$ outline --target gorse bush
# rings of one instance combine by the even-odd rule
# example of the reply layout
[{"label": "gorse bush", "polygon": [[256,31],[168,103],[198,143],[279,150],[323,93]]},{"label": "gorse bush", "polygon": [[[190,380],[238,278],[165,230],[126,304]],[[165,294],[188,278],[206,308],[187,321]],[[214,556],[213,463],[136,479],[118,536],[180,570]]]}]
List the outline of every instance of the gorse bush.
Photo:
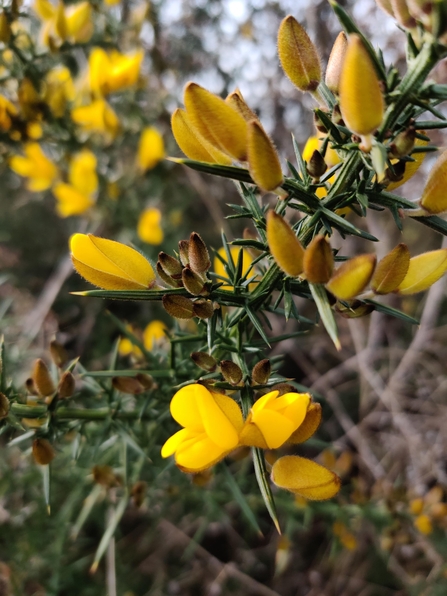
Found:
[{"label": "gorse bush", "polygon": [[[194,486],[209,483],[213,465],[224,478],[249,527],[259,530],[258,507],[239,484],[238,466],[253,466],[259,493],[278,531],[291,513],[278,488],[291,492],[299,503],[336,497],[349,464],[327,460],[325,466],[301,455],[299,446],[313,437],[322,421],[322,406],[301,383],[280,374],[281,355],[271,356],[271,346],[312,333],[313,326],[322,324],[337,350],[342,347],[337,320],[370,316],[373,310],[415,325],[409,310],[397,309],[399,298],[426,291],[447,272],[447,248],[412,255],[406,244],[400,243],[378,261],[375,246],[379,241],[366,228],[371,213],[383,210],[401,231],[409,218],[445,236],[447,225],[439,215],[447,210],[447,153],[441,153],[429,173],[419,200],[415,203],[393,192],[416,173],[427,152],[438,150],[430,141],[430,131],[447,127],[440,105],[447,97],[447,85],[429,82],[430,71],[447,55],[447,12],[442,1],[377,2],[407,31],[407,69],[403,74],[383,59],[344,9],[334,1],[330,3],[343,29],[335,41],[326,70],[310,37],[294,16],[286,16],[278,31],[278,58],[287,77],[300,91],[313,95],[316,133],[301,151],[293,136],[290,141],[296,160],[286,166],[261,122],[237,88],[224,99],[192,81],[184,89],[184,108],[176,108],[171,118],[172,134],[185,157],[167,157],[171,162],[212,176],[233,180],[240,196],[227,220],[242,219],[247,226],[241,238],[224,235],[212,252],[197,231],[189,230],[187,239],[175,238],[179,249],[160,252],[155,263],[137,249],[101,235],[101,221],[114,212],[117,196],[165,158],[165,141],[141,101],[143,53],[139,33],[146,14],[141,6],[131,9],[126,36],[115,44],[116,18],[96,3],[58,4],[37,0],[33,17],[14,4],[3,9],[0,20],[4,93],[0,98],[3,157],[9,169],[25,179],[29,192],[51,191],[59,217],[84,216],[69,242],[75,271],[98,289],[75,292],[77,297],[159,302],[172,322],[151,321],[143,332],[110,314],[122,336],[112,348],[109,368],[95,371],[78,359],[70,360],[59,342],[51,343],[52,367],[38,359],[24,388],[8,378],[8,353],[3,344],[0,401],[1,431],[13,445],[30,443],[34,460],[42,472],[46,505],[51,507],[50,473],[69,439],[74,462],[90,471],[94,487],[79,513],[74,532],[78,535],[96,503],[106,495],[113,507],[91,567],[96,570],[130,501],[140,507],[147,489],[141,472],[151,459],[150,491],[153,503],[166,475],[175,486],[183,474],[193,475]],[[416,516],[415,527],[425,536],[444,523],[445,509],[442,492],[427,501],[405,498],[406,519]],[[163,217],[157,204],[147,204],[136,227],[140,242],[164,247]],[[348,550],[357,547],[347,515],[329,514],[335,535]],[[278,317],[297,322],[298,330],[275,335],[271,321]],[[367,251],[352,255],[352,236],[361,240]],[[391,512],[382,512],[378,526],[391,527]],[[143,199],[145,184],[133,191]]]}]

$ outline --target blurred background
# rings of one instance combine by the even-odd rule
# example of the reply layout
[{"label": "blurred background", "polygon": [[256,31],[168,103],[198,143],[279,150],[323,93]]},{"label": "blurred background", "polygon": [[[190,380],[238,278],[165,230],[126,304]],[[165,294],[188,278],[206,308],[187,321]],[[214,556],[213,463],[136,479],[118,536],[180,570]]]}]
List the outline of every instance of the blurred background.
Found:
[{"label": "blurred background", "polygon": [[[104,444],[109,429],[85,429],[90,441],[79,458],[69,432],[51,469],[51,516],[47,513],[40,472],[31,460],[29,444],[14,442],[14,434],[3,433],[0,466],[0,596],[100,596],[206,596],[382,596],[443,595],[447,593],[447,524],[446,405],[447,370],[445,283],[442,279],[423,297],[386,297],[390,304],[421,320],[418,327],[376,312],[364,319],[338,319],[343,349],[338,354],[322,328],[276,345],[271,356],[284,355],[279,372],[308,388],[324,406],[324,421],[317,437],[307,443],[302,452],[335,470],[344,479],[341,494],[328,503],[310,503],[285,494],[276,495],[283,536],[278,535],[265,511],[247,458],[229,463],[246,501],[241,501],[223,465],[211,476],[193,478],[144,457],[154,429],[148,426],[129,439],[141,447],[135,478],[144,481],[117,525],[117,532],[95,574],[88,572],[99,543],[112,522],[118,499],[121,468],[111,481],[92,466],[120,467],[113,444]],[[224,220],[230,211],[226,204],[240,201],[233,183],[201,174],[161,159],[139,170],[134,162],[141,129],[152,126],[162,137],[166,155],[180,156],[170,131],[170,115],[182,102],[183,84],[192,79],[222,97],[238,87],[274,139],[283,159],[294,162],[291,132],[302,147],[313,133],[312,98],[301,94],[282,73],[276,53],[276,34],[282,18],[291,13],[306,27],[325,64],[340,27],[326,0],[163,0],[143,3],[124,0],[92,3],[95,32],[85,48],[76,43],[43,49],[45,61],[65,64],[73,77],[81,77],[91,47],[98,45],[128,52],[143,48],[144,56],[137,85],[112,95],[109,102],[123,125],[113,140],[62,136],[57,118],[44,125],[47,153],[65,173],[69,166],[67,155],[87,146],[96,155],[99,182],[94,210],[64,218],[55,209],[55,196],[50,191],[34,192],[8,165],[11,155],[23,153],[23,140],[1,140],[0,295],[0,331],[5,334],[8,375],[23,386],[36,358],[48,359],[49,344],[54,338],[88,370],[106,369],[122,323],[141,331],[154,319],[173,325],[161,308],[148,303],[106,302],[69,295],[87,285],[73,273],[67,246],[71,233],[88,231],[137,246],[155,263],[160,249],[171,254],[178,241],[196,230],[217,251],[222,228],[230,240],[242,234],[241,220]],[[386,62],[405,68],[405,35],[373,0],[341,1],[376,47],[381,46]],[[441,247],[441,238],[409,221],[401,234],[388,212],[368,214],[369,231],[381,240],[376,247],[379,258],[403,240],[414,254]],[[37,40],[43,19],[27,2],[20,7],[22,34]],[[419,174],[399,190],[408,198],[417,198],[433,158],[428,156]],[[272,319],[275,334],[293,331],[295,323]],[[356,237],[348,244],[351,255],[372,249]],[[30,75],[30,63],[10,68],[17,80]],[[150,209],[154,218],[145,233],[139,226],[142,213]],[[259,528],[247,521],[246,503],[256,517]],[[430,133],[433,144],[444,145],[441,132]],[[442,63],[432,77],[446,81]],[[11,77],[0,82],[11,93]],[[122,346],[120,359],[132,358]],[[154,444],[162,445],[163,432]]]}]

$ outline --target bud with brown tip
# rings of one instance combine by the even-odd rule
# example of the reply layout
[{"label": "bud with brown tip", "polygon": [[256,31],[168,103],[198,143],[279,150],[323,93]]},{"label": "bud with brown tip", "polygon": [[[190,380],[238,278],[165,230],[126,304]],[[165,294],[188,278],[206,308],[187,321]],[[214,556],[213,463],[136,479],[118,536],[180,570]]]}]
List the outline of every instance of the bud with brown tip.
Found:
[{"label": "bud with brown tip", "polygon": [[32,447],[32,451],[33,457],[36,463],[40,465],[48,465],[54,459],[56,454],[54,449],[49,441],[45,439],[38,438],[33,441]]},{"label": "bud with brown tip", "polygon": [[411,15],[407,4],[407,0],[389,0],[394,14],[394,17],[401,26],[407,29],[412,29],[416,27],[416,22],[415,18]]},{"label": "bud with brown tip", "polygon": [[257,115],[251,109],[247,104],[244,99],[240,90],[236,88],[236,90],[228,95],[225,101],[241,114],[244,119],[248,122],[252,120],[258,120]]},{"label": "bud with brown tip", "polygon": [[200,299],[193,302],[193,315],[201,319],[208,319],[212,317],[214,313],[214,305],[210,300]]},{"label": "bud with brown tip", "polygon": [[307,171],[314,181],[318,182],[321,176],[325,173],[327,169],[327,165],[323,157],[319,151],[315,150],[307,164]]},{"label": "bud with brown tip", "polygon": [[303,261],[304,272],[309,283],[316,284],[323,284],[328,282],[333,272],[334,261],[332,251],[330,245],[324,236],[319,235],[314,238],[305,250]]},{"label": "bud with brown tip", "polygon": [[390,152],[389,156],[392,158],[401,158],[405,156],[410,154],[415,144],[416,136],[416,130],[413,126],[409,126],[407,129],[398,134],[395,138],[393,142],[390,146]]},{"label": "bud with brown tip", "polygon": [[156,265],[156,270],[158,275],[163,282],[168,286],[174,287],[177,288],[182,286],[182,281],[180,280],[175,280],[165,272],[163,268],[160,263],[161,262],[157,262]]},{"label": "bud with brown tip", "polygon": [[182,271],[182,265],[178,260],[164,252],[160,252],[158,256],[158,262],[165,273],[167,275],[171,277],[176,280],[181,279]]},{"label": "bud with brown tip", "polygon": [[180,240],[178,244],[180,261],[184,267],[188,265],[189,265],[189,241],[187,240]]},{"label": "bud with brown tip", "polygon": [[73,375],[69,370],[63,373],[60,379],[57,390],[59,399],[64,399],[72,397],[75,391],[75,379]]},{"label": "bud with brown tip", "polygon": [[236,386],[241,382],[243,375],[241,368],[233,362],[229,360],[224,360],[220,362],[220,366],[222,375],[226,381],[232,385]]},{"label": "bud with brown tip", "polygon": [[190,268],[197,273],[204,273],[211,267],[211,263],[207,247],[198,233],[192,232],[190,236],[188,250],[188,257]]},{"label": "bud with brown tip", "polygon": [[259,385],[263,385],[267,383],[269,379],[271,372],[271,367],[270,360],[264,359],[260,361],[253,367],[251,376],[253,384]]},{"label": "bud with brown tip", "polygon": [[55,387],[47,366],[42,359],[37,359],[34,365],[32,376],[33,381],[36,388],[40,396],[46,397],[52,395],[55,391]]},{"label": "bud with brown tip", "polygon": [[138,381],[145,391],[147,391],[153,388],[154,386],[154,380],[152,376],[148,374],[144,373],[138,373],[134,378]]},{"label": "bud with brown tip", "polygon": [[173,317],[179,319],[189,319],[193,318],[194,314],[193,304],[191,300],[183,296],[171,295],[168,294],[163,296],[162,301],[163,308]]},{"label": "bud with brown tip", "polygon": [[183,285],[188,292],[193,295],[196,296],[207,293],[204,281],[202,277],[190,269],[189,265],[183,269],[182,274],[182,279]]},{"label": "bud with brown tip", "polygon": [[134,395],[138,395],[144,391],[143,387],[138,380],[134,377],[115,376],[112,380],[112,384],[114,388],[123,393]]},{"label": "bud with brown tip", "polygon": [[203,370],[210,372],[214,372],[217,367],[217,363],[215,359],[210,355],[204,352],[191,352],[191,358],[196,365]]}]

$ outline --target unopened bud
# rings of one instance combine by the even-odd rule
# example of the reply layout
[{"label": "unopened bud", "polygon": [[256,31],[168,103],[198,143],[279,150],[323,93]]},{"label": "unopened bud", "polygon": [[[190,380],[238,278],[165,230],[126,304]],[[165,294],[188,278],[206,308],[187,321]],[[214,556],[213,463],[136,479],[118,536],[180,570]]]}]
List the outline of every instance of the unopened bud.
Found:
[{"label": "unopened bud", "polygon": [[332,251],[330,245],[324,236],[319,235],[314,238],[305,250],[303,261],[304,272],[309,283],[316,284],[323,284],[328,282],[332,274],[334,262]]},{"label": "unopened bud", "polygon": [[300,275],[303,271],[303,263],[304,249],[289,224],[279,215],[271,210],[267,216],[267,239],[270,251],[279,268],[288,275],[294,277]]},{"label": "unopened bud", "polygon": [[193,304],[193,315],[201,319],[208,319],[212,317],[214,313],[214,305],[211,301],[203,299],[198,299]]},{"label": "unopened bud", "polygon": [[247,149],[250,174],[256,184],[262,189],[266,191],[274,191],[281,186],[284,180],[278,154],[272,141],[266,133],[260,123],[256,120],[248,123],[248,132]]},{"label": "unopened bud", "polygon": [[253,384],[262,385],[266,384],[268,382],[271,372],[271,367],[270,360],[264,359],[260,361],[253,367],[251,376]]},{"label": "unopened bud", "polygon": [[10,403],[8,398],[7,397],[7,396],[0,392],[0,420],[6,418],[8,415],[10,407]]},{"label": "unopened bud", "polygon": [[6,44],[8,44],[9,41],[11,37],[11,28],[7,14],[6,14],[3,10],[0,15],[0,41]]},{"label": "unopened bud", "polygon": [[342,317],[350,319],[363,317],[368,315],[375,309],[372,305],[356,300],[354,300],[348,307],[342,303],[338,302],[335,305],[335,309]]},{"label": "unopened bud", "polygon": [[198,233],[192,232],[189,240],[188,257],[190,268],[197,273],[205,273],[211,267],[211,263],[207,247]]},{"label": "unopened bud", "polygon": [[178,260],[164,252],[160,252],[158,256],[158,262],[165,273],[170,276],[174,279],[180,279],[182,274],[182,265]]},{"label": "unopened bud", "polygon": [[50,354],[53,361],[56,366],[61,367],[68,361],[68,356],[66,351],[64,347],[59,343],[55,340],[52,340],[50,344]]},{"label": "unopened bud", "polygon": [[340,108],[339,104],[336,104],[333,109],[332,114],[332,121],[335,125],[344,126],[345,124]]},{"label": "unopened bud", "polygon": [[322,133],[326,134],[328,131],[326,126],[321,118],[318,112],[321,110],[318,110],[314,112],[313,116],[314,124],[317,130]]},{"label": "unopened bud", "polygon": [[97,465],[92,468],[93,479],[95,483],[99,484],[108,488],[119,486],[121,483],[119,477],[116,475],[111,467],[107,465]]},{"label": "unopened bud", "polygon": [[215,359],[210,355],[204,352],[191,352],[191,358],[196,365],[200,368],[208,372],[214,372],[217,367],[217,363]]},{"label": "unopened bud", "polygon": [[160,278],[163,282],[169,286],[178,288],[182,286],[182,284],[181,280],[175,280],[170,276],[166,274],[161,265],[158,261],[156,267],[157,273]]},{"label": "unopened bud", "polygon": [[182,281],[185,288],[191,295],[197,296],[206,293],[205,284],[203,278],[199,275],[191,270],[189,266],[183,269],[182,274]]},{"label": "unopened bud", "polygon": [[407,162],[400,160],[391,166],[393,167],[387,167],[385,171],[384,177],[380,183],[387,186],[391,183],[395,183],[403,180],[406,170],[407,164],[412,162]]},{"label": "unopened bud", "polygon": [[278,53],[283,70],[295,86],[303,92],[307,91],[312,92],[316,90],[321,79],[321,66],[317,50],[304,29],[293,16],[289,15],[281,22],[278,33]]},{"label": "unopened bud", "polygon": [[360,294],[368,284],[373,274],[376,262],[376,255],[370,254],[362,254],[343,263],[335,272],[325,287],[339,300],[350,300]]},{"label": "unopened bud", "polygon": [[183,296],[171,295],[168,294],[163,296],[162,300],[162,304],[167,313],[175,318],[180,319],[189,319],[193,318],[194,314],[193,304],[191,300]]},{"label": "unopened bud", "polygon": [[416,131],[414,127],[415,126],[411,126],[396,136],[393,142],[390,146],[390,158],[400,158],[410,154],[413,149],[415,143],[416,137]]},{"label": "unopened bud", "polygon": [[62,374],[57,390],[59,399],[63,399],[70,398],[74,394],[75,390],[75,379],[73,375],[70,371],[67,371]]},{"label": "unopened bud", "polygon": [[420,204],[429,214],[438,214],[447,211],[447,151],[444,151],[436,161],[430,172],[420,200]]},{"label": "unopened bud", "polygon": [[25,385],[26,389],[29,395],[36,395],[38,392],[36,387],[32,378],[28,378],[27,380],[26,378]]},{"label": "unopened bud", "polygon": [[130,493],[134,504],[137,508],[141,507],[145,497],[147,490],[147,483],[143,481],[137,481],[132,487]]},{"label": "unopened bud", "polygon": [[32,451],[33,457],[36,463],[40,465],[48,465],[54,459],[56,454],[54,449],[51,444],[47,439],[34,439],[32,446]]},{"label": "unopened bud", "polygon": [[376,0],[377,5],[385,12],[391,16],[394,17],[394,13],[393,8],[391,2],[391,0]]},{"label": "unopened bud", "polygon": [[407,4],[407,0],[389,0],[394,14],[394,17],[401,26],[407,29],[413,29],[416,25],[416,21],[413,16],[409,12]]},{"label": "unopened bud", "polygon": [[410,260],[410,253],[408,247],[402,243],[397,246],[380,261],[377,266],[371,280],[371,288],[375,293],[380,295],[394,292],[403,281],[408,271]]},{"label": "unopened bud", "polygon": [[327,86],[334,94],[338,94],[339,86],[343,63],[348,44],[346,35],[344,32],[340,32],[336,39],[331,51],[326,70],[325,81]]},{"label": "unopened bud", "polygon": [[319,151],[315,150],[312,155],[307,165],[307,171],[314,181],[318,181],[323,174],[324,174],[327,169],[327,165],[323,157]]},{"label": "unopened bud", "polygon": [[134,395],[138,395],[144,391],[144,389],[138,380],[134,377],[115,376],[112,380],[112,384],[114,388],[123,393]]},{"label": "unopened bud", "polygon": [[44,397],[52,395],[55,391],[55,387],[47,366],[42,359],[37,359],[34,365],[32,376],[33,381],[36,388],[39,394]]},{"label": "unopened bud", "polygon": [[245,101],[240,90],[236,89],[235,91],[228,95],[225,101],[241,114],[244,119],[248,122],[254,120],[258,120],[257,116],[250,108]]},{"label": "unopened bud", "polygon": [[149,390],[153,388],[154,386],[154,380],[152,376],[148,374],[144,373],[138,373],[135,377],[136,380],[140,383],[144,390]]},{"label": "unopened bud", "polygon": [[181,240],[178,244],[180,261],[184,267],[188,265],[189,263],[189,241],[187,240]]},{"label": "unopened bud", "polygon": [[224,360],[220,362],[220,366],[222,375],[226,381],[232,385],[237,385],[241,382],[243,375],[241,368],[233,362],[229,360]]}]

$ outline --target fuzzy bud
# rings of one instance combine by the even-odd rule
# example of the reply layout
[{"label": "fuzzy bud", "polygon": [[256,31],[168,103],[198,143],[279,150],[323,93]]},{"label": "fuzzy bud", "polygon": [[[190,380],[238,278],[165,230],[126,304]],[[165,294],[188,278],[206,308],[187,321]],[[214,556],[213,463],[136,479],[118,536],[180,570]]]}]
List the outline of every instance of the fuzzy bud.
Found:
[{"label": "fuzzy bud", "polygon": [[258,385],[263,385],[267,383],[269,379],[271,372],[271,367],[270,360],[266,359],[260,361],[253,367],[251,376],[252,378],[252,383]]},{"label": "fuzzy bud", "polygon": [[205,286],[203,279],[201,276],[191,270],[189,266],[183,269],[182,274],[182,281],[185,288],[191,295],[197,296],[206,293]]},{"label": "fuzzy bud", "polygon": [[211,267],[211,263],[207,247],[201,237],[196,232],[192,232],[189,239],[188,256],[189,263],[191,270],[197,273],[204,273]]},{"label": "fuzzy bud", "polygon": [[394,17],[401,26],[407,29],[413,29],[416,25],[416,21],[409,11],[407,4],[407,0],[389,0],[394,14]]},{"label": "fuzzy bud", "polygon": [[307,171],[314,181],[318,181],[322,175],[327,171],[327,165],[323,157],[319,151],[315,150],[307,164]]},{"label": "fuzzy bud", "polygon": [[210,355],[204,352],[191,352],[191,358],[196,365],[203,370],[210,372],[214,372],[217,367],[217,363],[215,359]]},{"label": "fuzzy bud", "polygon": [[392,5],[391,0],[376,0],[376,4],[386,13],[394,18],[394,13]]},{"label": "fuzzy bud", "polygon": [[8,415],[10,407],[10,403],[8,398],[7,397],[7,396],[0,392],[0,420],[6,418]]},{"label": "fuzzy bud", "polygon": [[171,277],[176,280],[181,279],[182,273],[182,265],[178,260],[164,252],[160,252],[158,256],[158,262],[165,273],[167,275]]},{"label": "fuzzy bud", "polygon": [[175,318],[180,319],[189,319],[193,318],[194,314],[193,304],[191,300],[183,296],[171,295],[168,294],[163,296],[162,300],[162,304],[167,313]]},{"label": "fuzzy bud", "polygon": [[156,270],[158,275],[163,282],[164,283],[169,286],[177,288],[182,286],[182,281],[180,280],[175,280],[165,272],[160,263],[161,262],[157,262],[156,265]]},{"label": "fuzzy bud", "polygon": [[288,275],[294,277],[300,275],[303,271],[303,263],[304,249],[289,224],[279,215],[273,211],[269,211],[267,217],[267,225],[266,229],[267,235],[267,241],[272,255],[279,268]]},{"label": "fuzzy bud", "polygon": [[318,111],[314,112],[313,116],[314,124],[317,130],[325,135],[328,131],[326,127],[318,113],[319,109]]},{"label": "fuzzy bud", "polygon": [[180,261],[184,267],[188,265],[189,265],[189,241],[187,240],[181,240],[178,244]]},{"label": "fuzzy bud", "polygon": [[152,376],[148,374],[144,373],[138,373],[134,378],[138,381],[145,391],[147,391],[153,388],[154,386],[154,380]]},{"label": "fuzzy bud", "polygon": [[54,449],[51,444],[47,439],[34,439],[32,446],[32,451],[33,457],[36,463],[40,465],[48,465],[54,459],[56,454]]},{"label": "fuzzy bud", "polygon": [[316,49],[305,30],[293,16],[289,15],[281,22],[278,33],[278,52],[281,64],[284,71],[294,85],[303,92],[314,92],[317,88],[321,79],[321,67],[319,57]]},{"label": "fuzzy bud", "polygon": [[75,379],[73,375],[69,370],[63,373],[60,379],[57,390],[59,399],[64,399],[72,397],[75,391]]},{"label": "fuzzy bud", "polygon": [[339,86],[343,63],[348,44],[345,32],[340,32],[336,39],[331,51],[326,70],[325,77],[325,81],[327,86],[334,94],[338,94]]},{"label": "fuzzy bud", "polygon": [[229,360],[224,360],[220,362],[220,366],[222,375],[226,381],[232,385],[236,386],[241,382],[243,375],[241,368],[233,362]]},{"label": "fuzzy bud", "polygon": [[333,272],[334,261],[332,251],[330,245],[323,235],[315,237],[307,247],[305,250],[303,261],[304,273],[309,283],[316,284],[323,284],[328,282]]},{"label": "fuzzy bud", "polygon": [[198,299],[193,304],[193,315],[201,319],[207,319],[212,317],[214,312],[214,306],[212,302],[208,300],[202,299]]},{"label": "fuzzy bud", "polygon": [[235,91],[228,95],[225,101],[230,105],[248,122],[254,120],[258,120],[257,116],[246,103],[239,89],[236,89]]},{"label": "fuzzy bud", "polygon": [[335,272],[325,287],[339,300],[350,300],[360,294],[368,284],[373,274],[376,262],[376,256],[372,254],[362,254],[343,263]]},{"label": "fuzzy bud", "polygon": [[112,384],[114,388],[123,393],[134,395],[138,395],[144,391],[144,389],[138,380],[134,377],[117,376],[112,378]]},{"label": "fuzzy bud", "polygon": [[32,376],[33,381],[36,388],[39,394],[44,397],[52,395],[55,391],[55,387],[47,366],[42,359],[37,359],[34,365]]},{"label": "fuzzy bud", "polygon": [[265,191],[275,191],[284,181],[279,157],[272,141],[266,133],[261,125],[256,119],[248,123],[248,138],[247,145],[249,168],[250,174],[256,184]]},{"label": "fuzzy bud", "polygon": [[420,202],[421,207],[431,214],[438,214],[447,211],[447,194],[446,190],[447,186],[447,151],[444,151],[436,161],[430,172],[425,186],[422,195]]},{"label": "fuzzy bud", "polygon": [[56,366],[61,367],[68,361],[68,356],[66,351],[64,347],[59,343],[55,340],[52,340],[50,344],[50,354],[53,361]]}]

